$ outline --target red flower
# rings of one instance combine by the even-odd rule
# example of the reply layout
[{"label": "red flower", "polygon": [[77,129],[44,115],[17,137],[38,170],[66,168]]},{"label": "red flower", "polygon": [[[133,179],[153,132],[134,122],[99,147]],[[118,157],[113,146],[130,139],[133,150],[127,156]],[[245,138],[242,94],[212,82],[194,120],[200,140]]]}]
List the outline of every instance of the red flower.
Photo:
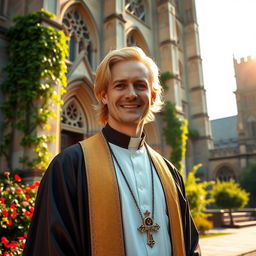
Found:
[{"label": "red flower", "polygon": [[3,255],[4,256],[13,256],[13,254],[6,251],[5,251]]},{"label": "red flower", "polygon": [[6,226],[11,226],[12,224],[12,220],[10,219],[11,220],[8,219],[6,224],[8,225]]},{"label": "red flower", "polygon": [[20,176],[17,174],[15,174],[14,177],[15,180],[19,182],[22,180]]},{"label": "red flower", "polygon": [[11,207],[12,209],[16,209],[16,204],[15,203],[11,203]]},{"label": "red flower", "polygon": [[29,185],[28,187],[31,189],[35,189],[37,187],[34,185]]},{"label": "red flower", "polygon": [[1,197],[0,198],[0,203],[3,204],[5,203],[5,198]]},{"label": "red flower", "polygon": [[40,184],[40,181],[34,181],[34,184],[37,188]]},{"label": "red flower", "polygon": [[18,186],[16,189],[16,192],[20,193],[24,191],[20,188]]},{"label": "red flower", "polygon": [[10,216],[12,219],[16,218],[17,214],[16,209],[14,209],[12,215]]},{"label": "red flower", "polygon": [[21,241],[25,240],[25,237],[17,237],[18,240]]},{"label": "red flower", "polygon": [[24,214],[29,217],[32,217],[33,214],[29,211],[25,211]]},{"label": "red flower", "polygon": [[31,198],[31,196],[26,196],[26,200],[29,201]]},{"label": "red flower", "polygon": [[3,211],[3,215],[4,217],[8,217],[9,213],[5,208]]},{"label": "red flower", "polygon": [[6,237],[2,237],[1,240],[2,243],[6,245],[7,243],[8,245],[9,241]]},{"label": "red flower", "polygon": [[9,244],[5,246],[8,248],[15,248],[16,249],[18,247],[15,241],[13,241]]}]

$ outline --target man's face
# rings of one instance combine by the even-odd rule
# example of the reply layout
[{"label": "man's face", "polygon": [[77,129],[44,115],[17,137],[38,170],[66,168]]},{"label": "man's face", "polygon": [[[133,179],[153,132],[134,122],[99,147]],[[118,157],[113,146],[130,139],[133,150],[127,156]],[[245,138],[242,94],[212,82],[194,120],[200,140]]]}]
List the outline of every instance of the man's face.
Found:
[{"label": "man's face", "polygon": [[102,91],[102,102],[108,106],[108,122],[113,128],[122,132],[125,132],[127,128],[132,127],[138,129],[138,128],[143,128],[143,121],[147,114],[150,106],[154,102],[155,95],[152,91],[149,81],[148,68],[142,63],[135,60],[131,60],[127,61],[122,61],[115,64],[111,69],[111,80],[106,91]]}]

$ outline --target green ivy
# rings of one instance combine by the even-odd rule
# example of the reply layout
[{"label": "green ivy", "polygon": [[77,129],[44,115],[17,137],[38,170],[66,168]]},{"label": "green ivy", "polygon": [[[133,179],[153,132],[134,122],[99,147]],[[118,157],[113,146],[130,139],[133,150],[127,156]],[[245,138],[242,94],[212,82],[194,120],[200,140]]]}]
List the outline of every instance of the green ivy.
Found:
[{"label": "green ivy", "polygon": [[164,130],[163,130],[166,141],[166,143],[172,147],[172,153],[171,151],[170,161],[175,165],[177,169],[181,171],[182,169],[182,160],[184,159],[186,151],[187,133],[188,135],[187,121],[186,119],[182,120],[180,120],[177,116],[175,106],[169,101],[167,101],[165,105],[164,115],[163,116],[165,124]]},{"label": "green ivy", "polygon": [[174,77],[174,74],[173,73],[169,71],[164,71],[166,72],[162,72],[159,77],[160,82],[164,90],[168,90],[168,86],[166,85],[166,81]]},{"label": "green ivy", "polygon": [[[41,24],[42,18],[55,18],[54,14],[41,10],[24,16],[19,16],[14,19],[14,25],[7,32],[7,36],[9,40],[8,50],[9,54],[9,59],[8,64],[4,70],[7,74],[7,79],[0,85],[5,101],[0,107],[4,117],[3,125],[4,135],[0,147],[0,153],[6,157],[9,168],[12,168],[12,158],[14,146],[17,142],[13,140],[18,130],[22,135],[20,143],[24,150],[33,148],[36,157],[31,159],[31,156],[24,156],[19,160],[29,168],[38,168],[43,169],[48,165],[49,155],[47,143],[55,138],[52,136],[39,135],[36,128],[49,129],[48,121],[50,117],[55,117],[56,115],[51,109],[51,103],[62,104],[61,95],[65,92],[66,80],[66,68],[65,61],[68,53],[67,38],[62,31],[57,31],[53,28]],[[61,93],[56,92],[57,84],[61,84]]]}]

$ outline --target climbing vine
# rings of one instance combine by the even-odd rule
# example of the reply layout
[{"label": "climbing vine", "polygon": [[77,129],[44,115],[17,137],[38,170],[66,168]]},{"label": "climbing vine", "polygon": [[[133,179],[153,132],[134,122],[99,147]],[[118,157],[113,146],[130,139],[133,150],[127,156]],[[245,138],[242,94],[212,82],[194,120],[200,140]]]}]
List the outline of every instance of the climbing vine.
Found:
[{"label": "climbing vine", "polygon": [[165,122],[164,134],[166,141],[166,143],[172,147],[172,153],[171,151],[170,161],[175,165],[177,169],[181,171],[182,169],[182,160],[184,159],[186,151],[187,133],[188,135],[187,121],[186,119],[182,120],[180,120],[177,116],[175,106],[169,101],[167,101],[165,105],[165,109],[163,117]]},{"label": "climbing vine", "polygon": [[[51,109],[52,103],[62,104],[61,94],[65,92],[66,80],[66,69],[65,60],[68,53],[67,38],[62,31],[57,31],[51,27],[42,25],[42,18],[54,18],[54,14],[42,10],[23,16],[14,18],[14,25],[7,32],[7,36],[9,40],[8,50],[9,54],[9,59],[8,64],[4,70],[7,74],[6,80],[0,85],[4,98],[4,102],[0,107],[4,117],[3,122],[3,127],[4,135],[1,142],[0,149],[1,155],[5,156],[9,168],[12,168],[12,160],[15,142],[18,135],[20,145],[25,152],[31,149],[35,152],[34,156],[25,153],[19,160],[28,168],[36,168],[43,169],[48,165],[49,154],[47,146],[48,142],[55,138],[52,136],[42,135],[38,133],[38,129],[50,129],[48,122],[49,118],[57,116]],[[61,84],[61,92],[57,92],[57,85]]]},{"label": "climbing vine", "polygon": [[[182,171],[182,162],[185,156],[186,150],[186,144],[188,137],[188,123],[186,119],[181,120],[177,116],[175,107],[170,101],[166,101],[163,113],[163,118],[165,125],[163,131],[166,143],[171,146],[172,149],[170,157],[170,161],[175,165],[178,170]],[[168,90],[168,86],[166,85],[166,81],[174,77],[174,74],[168,71],[165,72],[161,73],[159,78],[162,86],[164,90]]]}]

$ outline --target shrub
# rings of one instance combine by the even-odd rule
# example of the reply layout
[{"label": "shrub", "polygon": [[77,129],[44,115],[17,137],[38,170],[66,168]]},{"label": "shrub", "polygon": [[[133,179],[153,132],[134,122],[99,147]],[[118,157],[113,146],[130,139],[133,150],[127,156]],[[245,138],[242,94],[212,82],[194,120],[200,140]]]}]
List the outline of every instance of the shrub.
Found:
[{"label": "shrub", "polygon": [[223,209],[227,209],[229,210],[230,220],[230,226],[234,225],[232,214],[232,209],[236,209],[244,207],[247,203],[249,199],[249,193],[239,187],[239,184],[235,183],[234,179],[227,182],[216,181],[218,182],[213,186],[212,192],[212,197],[214,198],[215,204],[219,207]]},{"label": "shrub", "polygon": [[213,223],[205,218],[199,217],[195,217],[194,220],[196,226],[200,234],[203,235],[209,230],[213,227]]},{"label": "shrub", "polygon": [[197,166],[196,164],[188,174],[187,178],[185,180],[186,193],[190,206],[191,213],[194,218],[197,217],[206,217],[206,215],[204,212],[206,208],[206,205],[212,201],[212,200],[208,198],[209,191],[208,193],[207,188],[213,184],[211,181],[207,182],[200,182],[200,179],[195,176],[197,171],[203,165],[199,164]]},{"label": "shrub", "polygon": [[10,172],[5,172],[4,179],[1,180],[0,185],[0,232],[1,236],[0,247],[0,255],[11,256],[18,255],[22,255],[22,251],[24,246],[31,218],[33,214],[34,208],[35,199],[39,184],[37,180],[31,185],[25,185],[22,181],[21,177],[17,174],[10,176]]}]

